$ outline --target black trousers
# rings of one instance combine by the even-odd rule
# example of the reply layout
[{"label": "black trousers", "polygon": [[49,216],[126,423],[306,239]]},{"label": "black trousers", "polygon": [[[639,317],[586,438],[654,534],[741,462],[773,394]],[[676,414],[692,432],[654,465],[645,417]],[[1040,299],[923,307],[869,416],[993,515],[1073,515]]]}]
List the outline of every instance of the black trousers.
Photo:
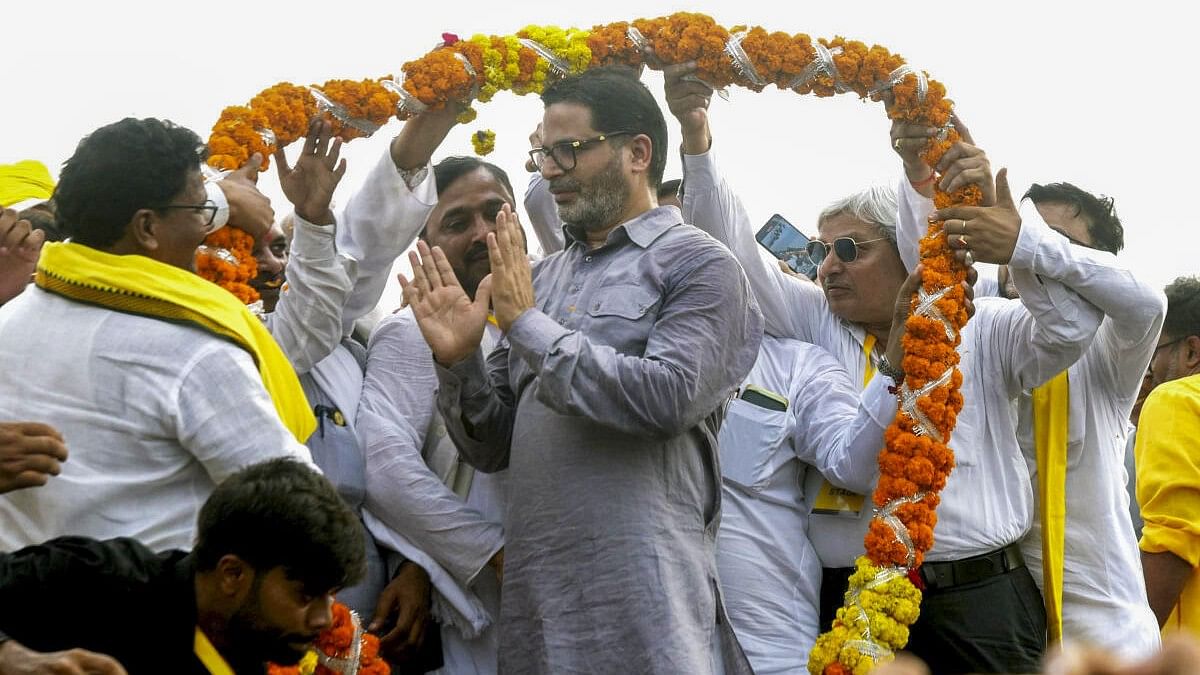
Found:
[{"label": "black trousers", "polygon": [[[956,675],[964,673],[1039,673],[1046,644],[1046,618],[1042,596],[1027,568],[1021,567],[974,583],[943,589],[924,591],[922,598],[920,618],[910,629],[910,639],[905,650],[924,660],[934,675]],[[828,630],[841,605],[851,569],[846,568],[827,568],[823,573],[821,593],[820,624],[822,632]]]}]

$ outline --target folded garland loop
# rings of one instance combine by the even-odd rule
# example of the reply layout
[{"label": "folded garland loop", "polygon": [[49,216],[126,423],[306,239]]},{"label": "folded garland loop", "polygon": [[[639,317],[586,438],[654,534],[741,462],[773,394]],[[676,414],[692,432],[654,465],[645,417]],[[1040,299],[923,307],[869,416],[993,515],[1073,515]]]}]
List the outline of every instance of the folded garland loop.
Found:
[{"label": "folded garland loop", "polygon": [[918,289],[918,303],[914,310],[915,313],[935,320],[942,324],[948,340],[952,341],[956,339],[957,334],[953,327],[937,307],[936,303],[947,295],[952,287],[944,287],[935,293],[929,295],[923,287]]},{"label": "folded garland loop", "polygon": [[197,254],[211,256],[223,261],[231,265],[237,266],[239,262],[236,256],[228,249],[221,247],[215,247],[203,244],[197,248]]},{"label": "folded garland loop", "polygon": [[840,78],[833,57],[843,53],[843,49],[839,47],[829,48],[819,42],[813,42],[814,58],[786,88],[795,89],[801,87],[820,75],[827,75],[832,79],[834,88],[837,93],[845,93],[851,90]]},{"label": "folded garland loop", "polygon": [[845,646],[854,650],[870,658],[876,663],[892,658],[893,652],[882,645],[876,642],[869,640],[847,640]]},{"label": "folded garland loop", "polygon": [[379,130],[381,126],[366,119],[352,117],[346,107],[334,101],[315,87],[307,87],[316,102],[319,111],[328,113],[344,125],[355,129],[369,137]]},{"label": "folded garland loop", "polygon": [[463,66],[465,71],[472,82],[472,88],[468,100],[472,100],[478,97],[480,90],[480,79],[476,71],[472,65],[468,57],[462,53],[457,51],[453,53]]},{"label": "folded garland loop", "polygon": [[529,38],[519,38],[520,43],[534,52],[548,63],[552,72],[559,77],[564,77],[568,75],[570,70],[570,64],[545,46]]},{"label": "folded garland loop", "polygon": [[883,508],[878,510],[875,516],[889,526],[897,540],[904,546],[906,551],[907,567],[911,569],[915,565],[916,549],[907,528],[897,516],[896,511],[901,507],[907,504],[913,504],[921,502],[926,496],[925,491],[916,494],[894,499],[887,503]]},{"label": "folded garland loop", "polygon": [[627,27],[626,36],[639,52],[644,52],[650,47],[650,43],[644,36],[638,28],[631,24]]},{"label": "folded garland loop", "polygon": [[901,385],[900,390],[901,400],[900,409],[914,421],[913,433],[918,436],[927,436],[933,438],[940,443],[944,443],[945,439],[928,417],[918,408],[918,400],[936,389],[950,383],[953,370],[948,367],[937,379],[928,382],[918,390],[911,390],[906,382]]},{"label": "folded garland loop", "polygon": [[380,85],[387,90],[395,94],[400,98],[397,104],[397,114],[403,116],[420,114],[428,110],[429,107],[417,97],[409,92],[403,86],[404,77],[402,73],[397,79],[385,79],[380,81]]},{"label": "folded garland loop", "polygon": [[928,78],[924,72],[906,64],[897,68],[890,73],[887,79],[877,83],[868,92],[868,96],[874,96],[899,84],[909,75],[916,77],[918,103],[924,103],[929,88]]},{"label": "folded garland loop", "polygon": [[741,45],[747,34],[745,30],[732,34],[725,46],[726,53],[730,56],[735,70],[753,84],[760,87],[764,87],[770,83],[761,77]]}]

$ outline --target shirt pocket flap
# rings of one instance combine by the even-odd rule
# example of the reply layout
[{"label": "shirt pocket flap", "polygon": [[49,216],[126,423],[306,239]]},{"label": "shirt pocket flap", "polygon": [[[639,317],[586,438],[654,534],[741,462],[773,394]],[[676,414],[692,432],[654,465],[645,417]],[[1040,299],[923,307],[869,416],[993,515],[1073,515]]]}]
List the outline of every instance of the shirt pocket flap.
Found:
[{"label": "shirt pocket flap", "polygon": [[631,285],[619,285],[602,288],[592,299],[587,309],[587,313],[592,317],[614,316],[632,320],[637,320],[654,310],[660,298],[656,292],[639,286]]}]

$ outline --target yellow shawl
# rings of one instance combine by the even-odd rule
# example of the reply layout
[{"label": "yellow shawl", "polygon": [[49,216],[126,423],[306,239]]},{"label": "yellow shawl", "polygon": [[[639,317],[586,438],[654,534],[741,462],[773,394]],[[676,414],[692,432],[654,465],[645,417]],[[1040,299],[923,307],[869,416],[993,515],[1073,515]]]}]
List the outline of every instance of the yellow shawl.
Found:
[{"label": "yellow shawl", "polygon": [[1065,549],[1066,487],[1069,408],[1069,386],[1068,371],[1064,371],[1033,391],[1033,421],[1038,470],[1038,488],[1041,501],[1043,589],[1050,644],[1062,642],[1062,604]]},{"label": "yellow shawl", "polygon": [[35,282],[40,288],[74,300],[128,313],[191,324],[231,341],[249,352],[257,366],[263,383],[283,423],[302,444],[317,426],[295,371],[263,323],[230,293],[189,271],[137,255],[113,255],[80,244],[68,243],[46,243],[41,252]]}]

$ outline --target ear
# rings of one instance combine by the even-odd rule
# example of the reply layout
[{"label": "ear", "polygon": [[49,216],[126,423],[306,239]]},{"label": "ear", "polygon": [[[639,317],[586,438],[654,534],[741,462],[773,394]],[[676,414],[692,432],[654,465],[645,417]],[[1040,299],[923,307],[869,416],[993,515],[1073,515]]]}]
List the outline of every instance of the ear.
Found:
[{"label": "ear", "polygon": [[649,136],[644,134],[638,134],[631,139],[627,146],[630,151],[631,157],[631,167],[635,173],[648,173],[652,162],[652,155],[653,153],[652,142]]},{"label": "ear", "polygon": [[1184,343],[1187,349],[1184,353],[1185,365],[1189,372],[1197,372],[1200,368],[1200,336],[1192,335],[1185,338]]},{"label": "ear", "polygon": [[157,237],[158,228],[162,226],[158,213],[151,209],[138,209],[130,220],[127,230],[140,248],[149,251],[153,251],[159,249],[159,243]]},{"label": "ear", "polygon": [[239,599],[247,593],[252,586],[255,576],[255,569],[235,554],[226,554],[216,563],[215,572],[218,589],[223,596]]}]

